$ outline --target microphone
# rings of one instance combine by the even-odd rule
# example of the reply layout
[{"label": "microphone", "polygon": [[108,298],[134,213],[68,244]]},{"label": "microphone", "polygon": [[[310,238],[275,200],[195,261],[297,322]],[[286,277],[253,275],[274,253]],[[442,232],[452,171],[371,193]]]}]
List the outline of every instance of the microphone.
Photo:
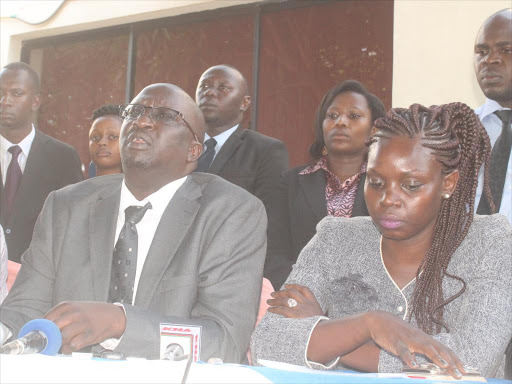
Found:
[{"label": "microphone", "polygon": [[190,356],[189,355],[185,355],[184,350],[182,346],[176,343],[172,343],[167,346],[162,359],[164,360],[179,361],[186,359]]},{"label": "microphone", "polygon": [[10,342],[0,347],[0,354],[9,354],[13,355],[39,353],[47,355],[53,355],[57,354],[61,347],[62,343],[62,335],[56,324],[49,320],[43,319],[35,319],[25,324],[21,329],[16,340]]}]

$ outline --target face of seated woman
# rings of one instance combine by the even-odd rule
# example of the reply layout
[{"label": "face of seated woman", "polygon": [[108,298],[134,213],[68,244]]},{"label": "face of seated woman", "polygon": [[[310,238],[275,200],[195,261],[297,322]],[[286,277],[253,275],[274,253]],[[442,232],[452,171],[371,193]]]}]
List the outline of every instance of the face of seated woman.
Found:
[{"label": "face of seated woman", "polygon": [[408,136],[398,136],[390,138],[379,137],[369,148],[365,197],[369,213],[384,239],[405,241],[432,240],[437,217],[441,207],[443,195],[451,195],[455,188],[458,178],[457,170],[448,174],[442,173],[442,165],[434,156],[431,150],[422,146],[419,136],[411,140]]}]

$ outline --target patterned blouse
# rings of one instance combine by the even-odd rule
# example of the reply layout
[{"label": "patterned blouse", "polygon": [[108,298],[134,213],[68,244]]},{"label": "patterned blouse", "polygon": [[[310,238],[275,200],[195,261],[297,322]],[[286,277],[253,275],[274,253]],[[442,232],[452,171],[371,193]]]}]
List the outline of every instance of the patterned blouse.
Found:
[{"label": "patterned blouse", "polygon": [[366,172],[366,163],[363,164],[359,172],[349,178],[342,183],[339,178],[328,169],[327,163],[327,159],[324,155],[317,163],[306,168],[298,174],[303,175],[310,174],[321,169],[325,170],[326,180],[326,185],[325,194],[327,206],[327,212],[328,216],[341,217],[351,218],[351,216],[358,184],[361,176]]}]

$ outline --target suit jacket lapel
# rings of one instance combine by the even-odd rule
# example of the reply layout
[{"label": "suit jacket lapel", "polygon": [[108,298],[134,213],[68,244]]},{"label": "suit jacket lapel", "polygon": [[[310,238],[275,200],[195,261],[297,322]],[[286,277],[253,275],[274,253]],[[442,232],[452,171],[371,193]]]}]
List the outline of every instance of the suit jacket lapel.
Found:
[{"label": "suit jacket lapel", "polygon": [[224,166],[242,142],[244,134],[244,130],[240,124],[236,130],[235,130],[224,144],[219,152],[216,156],[207,173],[218,174],[222,170]]},{"label": "suit jacket lapel", "polygon": [[311,207],[316,216],[320,220],[327,215],[327,210],[325,194],[326,181],[324,171],[318,169],[318,171],[305,175],[299,175],[299,183],[303,191],[307,201]]},{"label": "suit jacket lapel", "polygon": [[358,183],[357,189],[354,201],[351,217],[360,216],[369,216],[367,208],[364,197],[364,187],[366,176],[366,174],[362,174]]},{"label": "suit jacket lapel", "polygon": [[106,302],[108,299],[114,242],[118,214],[120,201],[121,181],[110,190],[100,194],[97,200],[90,205],[89,212],[89,246],[91,258],[93,282],[95,300]]},{"label": "suit jacket lapel", "polygon": [[163,214],[155,234],[146,259],[144,264],[136,294],[134,305],[147,309],[158,285],[186,235],[192,224],[200,207],[200,203],[198,200],[202,195],[199,185],[190,174],[186,181],[176,192]]}]

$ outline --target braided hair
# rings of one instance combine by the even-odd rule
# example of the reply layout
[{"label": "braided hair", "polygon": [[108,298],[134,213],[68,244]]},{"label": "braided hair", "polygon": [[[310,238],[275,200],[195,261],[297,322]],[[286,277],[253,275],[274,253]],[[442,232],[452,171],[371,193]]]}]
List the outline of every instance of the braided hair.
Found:
[{"label": "braided hair", "polygon": [[[389,138],[397,136],[408,136],[412,139],[419,136],[423,147],[431,149],[434,156],[442,165],[442,172],[448,174],[455,170],[459,170],[459,179],[456,187],[449,200],[444,198],[438,215],[432,244],[418,268],[409,321],[414,316],[419,327],[428,334],[439,333],[444,328],[449,331],[443,320],[443,307],[465,292],[466,284],[463,279],[447,272],[447,268],[452,256],[467,234],[473,219],[475,194],[478,182],[479,171],[484,162],[484,193],[491,203],[491,210],[495,210],[488,183],[489,176],[488,165],[491,149],[489,137],[472,109],[463,103],[452,103],[428,108],[418,104],[412,105],[409,109],[399,108],[391,109],[384,118],[378,119],[375,123],[375,130],[369,141],[369,146],[380,138]],[[459,280],[463,284],[459,292],[445,299],[443,295],[442,282],[444,277]]]}]

